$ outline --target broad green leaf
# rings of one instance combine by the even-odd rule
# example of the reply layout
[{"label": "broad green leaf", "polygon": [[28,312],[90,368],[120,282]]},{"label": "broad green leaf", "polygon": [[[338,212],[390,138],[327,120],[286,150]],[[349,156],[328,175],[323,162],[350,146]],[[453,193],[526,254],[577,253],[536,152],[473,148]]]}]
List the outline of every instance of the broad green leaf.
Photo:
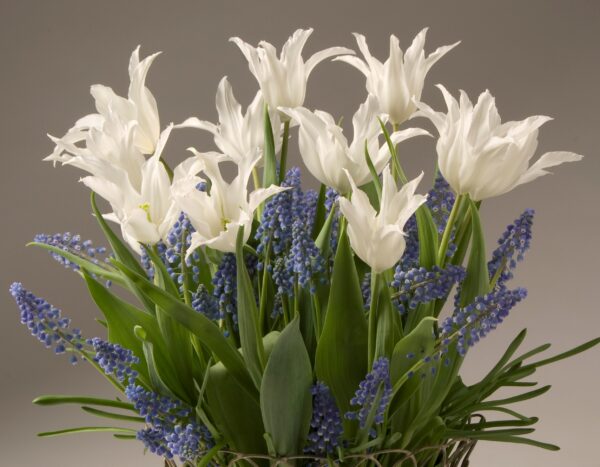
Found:
[{"label": "broad green leaf", "polygon": [[270,118],[267,104],[264,105],[264,145],[263,156],[264,160],[263,177],[263,187],[267,187],[273,184],[277,184],[277,164],[275,152],[275,146],[272,126]]},{"label": "broad green leaf", "polygon": [[321,184],[320,187],[316,206],[316,210],[314,219],[313,224],[312,238],[316,240],[322,228],[325,221],[326,216],[325,209],[325,204],[327,188],[325,184]]},{"label": "broad green leaf", "polygon": [[309,429],[312,410],[311,386],[312,382],[312,370],[310,360],[299,327],[299,319],[297,315],[281,333],[268,360],[263,377],[260,392],[260,402],[263,421],[266,432],[270,434],[276,454],[284,456],[289,456],[299,453],[303,445]]},{"label": "broad green leaf", "polygon": [[396,325],[395,318],[397,311],[392,303],[389,287],[384,277],[381,277],[377,282],[376,286],[377,290],[373,294],[376,300],[376,315],[375,319],[376,325],[375,336],[374,361],[381,357],[391,358],[395,344],[400,336],[400,332]]},{"label": "broad green leaf", "polygon": [[142,292],[147,298],[158,306],[166,313],[187,328],[200,339],[203,344],[215,354],[230,371],[232,375],[247,392],[258,400],[258,394],[242,358],[240,354],[223,335],[218,326],[202,314],[198,313],[182,302],[150,282],[144,277],[132,271],[119,262],[114,262]]},{"label": "broad green leaf", "polygon": [[[117,260],[125,265],[130,269],[141,276],[145,276],[146,273],[132,253],[114,233],[108,225],[97,207],[94,191],[91,194],[91,204],[94,215],[110,245]],[[141,301],[147,309],[153,311],[154,309],[153,304],[136,289],[132,284],[128,284],[129,288]]]},{"label": "broad green leaf", "polygon": [[[330,291],[324,325],[316,350],[316,376],[331,389],[341,413],[347,412],[350,408],[350,400],[367,373],[368,344],[367,339],[367,324],[364,312],[361,289],[354,262],[353,255],[343,226],[334,262]],[[347,424],[347,430],[352,426]]]},{"label": "broad green leaf", "polygon": [[240,385],[237,380],[227,368],[220,362],[210,367],[206,393],[206,408],[219,431],[228,441],[230,448],[239,452],[252,453],[266,453],[266,446],[263,437],[264,429],[259,402],[248,394]]},{"label": "broad green leaf", "polygon": [[481,224],[478,210],[473,201],[469,199],[471,216],[472,235],[471,250],[465,278],[461,287],[460,302],[461,306],[465,306],[472,302],[477,296],[486,295],[489,291],[489,274],[487,264],[484,236]]},{"label": "broad green leaf", "polygon": [[315,241],[315,244],[320,251],[323,258],[328,258],[330,253],[331,238],[332,232],[332,227],[335,219],[336,211],[335,205],[334,207],[333,205]]},{"label": "broad green leaf", "polygon": [[265,358],[261,332],[259,324],[259,313],[251,281],[245,264],[243,251],[244,235],[244,228],[242,225],[238,232],[236,244],[237,293],[237,299],[238,321],[240,340],[245,362],[249,372],[257,388],[261,388],[261,381],[265,363]]},{"label": "broad green leaf", "polygon": [[437,260],[438,240],[438,233],[429,208],[425,205],[421,205],[417,210],[415,214],[417,223],[419,246],[419,262],[420,266],[429,269],[435,265]]},{"label": "broad green leaf", "polygon": [[100,406],[111,407],[130,410],[135,412],[133,404],[117,400],[85,396],[59,395],[44,395],[38,397],[31,402],[34,404],[44,406],[68,404],[80,404]]},{"label": "broad green leaf", "polygon": [[[156,319],[164,340],[168,354],[173,362],[175,371],[184,388],[191,388],[193,377],[193,350],[189,331],[167,314],[158,305],[156,308]],[[160,257],[150,248],[145,247],[146,253],[152,261],[155,272],[155,280],[158,286],[178,299],[181,300],[178,287],[172,279]],[[188,397],[193,397],[193,393],[188,389],[187,393]]]},{"label": "broad green leaf", "polygon": [[438,319],[431,317],[425,317],[421,321],[410,333],[405,336],[395,345],[391,359],[390,370],[390,378],[393,386],[403,376],[421,359],[431,354],[435,345],[434,327]]}]

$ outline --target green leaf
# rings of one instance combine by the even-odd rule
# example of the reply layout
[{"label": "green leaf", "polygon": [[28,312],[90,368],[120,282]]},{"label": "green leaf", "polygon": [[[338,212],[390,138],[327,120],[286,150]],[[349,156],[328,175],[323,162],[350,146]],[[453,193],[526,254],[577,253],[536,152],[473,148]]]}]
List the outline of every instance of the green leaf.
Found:
[{"label": "green leaf", "polygon": [[471,250],[465,279],[461,287],[460,303],[463,307],[469,304],[478,296],[484,295],[489,292],[489,274],[487,265],[484,235],[481,224],[478,210],[473,201],[469,199],[471,215],[472,237]]},{"label": "green leaf", "polygon": [[313,224],[312,238],[316,240],[322,228],[326,218],[325,211],[325,205],[327,186],[321,183],[320,187],[316,206],[316,210],[314,219]]},{"label": "green leaf", "polygon": [[396,326],[395,319],[396,310],[392,303],[389,287],[386,279],[383,275],[376,283],[377,290],[373,295],[376,301],[376,325],[375,336],[374,361],[381,357],[391,358],[394,347],[400,333]]},{"label": "green leaf", "polygon": [[93,415],[101,417],[132,422],[146,423],[144,417],[126,415],[107,411],[102,410],[87,406],[81,406],[82,410]]},{"label": "green leaf", "polygon": [[220,433],[227,439],[229,447],[239,452],[252,453],[266,453],[266,446],[263,437],[264,429],[259,402],[249,395],[238,382],[231,372],[220,362],[210,367],[206,391],[206,408]]},{"label": "green leaf", "polygon": [[299,327],[299,318],[297,315],[281,333],[273,349],[264,372],[260,393],[261,411],[266,432],[270,434],[277,455],[288,456],[297,454],[303,445],[309,429],[312,410],[312,398],[310,389],[312,382],[312,370],[310,360]]},{"label": "green leaf", "polygon": [[38,433],[37,436],[42,437],[50,437],[71,434],[79,433],[96,432],[109,432],[125,434],[135,434],[137,431],[130,429],[126,428],[114,427],[106,427],[89,426],[83,427],[71,428],[53,431]]},{"label": "green leaf", "polygon": [[315,244],[320,251],[323,258],[328,258],[330,253],[331,238],[332,232],[332,228],[335,218],[336,209],[333,205],[317,237],[315,241]]},{"label": "green leaf", "polygon": [[83,275],[92,298],[105,317],[108,327],[108,340],[132,351],[141,361],[135,368],[144,378],[148,379],[148,372],[141,343],[134,333],[134,327],[138,325],[142,326],[156,339],[160,339],[160,335],[155,318],[150,314],[140,310],[116,296],[105,287],[88,274],[86,270],[83,270]]},{"label": "green leaf", "polygon": [[125,282],[122,276],[114,271],[110,271],[101,266],[60,248],[43,243],[35,242],[30,242],[25,246],[36,246],[62,256],[62,257],[95,275],[99,276],[118,284],[124,284]]},{"label": "green leaf", "polygon": [[377,172],[374,166],[368,150],[368,140],[365,140],[364,151],[365,155],[365,159],[370,173],[371,174],[372,180],[376,190],[378,202],[376,207],[374,208],[378,209],[381,198],[382,192],[382,186],[381,181]]},{"label": "green leaf", "polygon": [[101,406],[111,407],[130,410],[135,412],[133,404],[121,401],[102,398],[83,396],[59,395],[44,395],[36,398],[31,402],[34,404],[44,406],[60,405],[65,404],[81,404]]},{"label": "green leaf", "polygon": [[[391,360],[390,369],[390,377],[392,385],[395,385],[401,377],[405,375],[419,360],[431,354],[435,345],[434,327],[438,319],[431,317],[425,317],[420,322],[413,330],[399,341],[394,348]],[[411,359],[409,354],[413,354]]]},{"label": "green leaf", "polygon": [[[347,412],[350,408],[350,400],[367,372],[368,343],[367,338],[367,324],[363,308],[362,294],[349,242],[343,225],[334,262],[330,291],[324,325],[316,350],[316,376],[330,388],[342,413]],[[348,423],[346,429],[351,429]]]},{"label": "green leaf", "polygon": [[[93,212],[100,226],[112,249],[116,259],[125,265],[130,269],[141,276],[145,276],[146,273],[132,253],[114,233],[104,219],[97,206],[94,191],[91,194],[91,204]],[[132,284],[128,284],[129,288],[142,302],[148,310],[153,310],[153,305],[143,296],[139,292]]]},{"label": "green leaf", "polygon": [[507,398],[498,400],[486,401],[482,403],[475,406],[472,410],[473,412],[479,410],[488,406],[502,406],[527,400],[537,397],[545,393],[550,390],[551,386],[547,385],[545,386],[531,391]]},{"label": "green leaf", "polygon": [[437,260],[438,240],[438,233],[429,208],[425,205],[421,205],[417,210],[415,214],[417,223],[419,246],[419,262],[420,266],[430,269],[435,265]]},{"label": "green leaf", "polygon": [[244,235],[244,227],[239,227],[236,243],[237,295],[238,321],[239,331],[241,345],[245,361],[249,372],[257,388],[261,388],[261,381],[265,363],[265,358],[261,332],[259,324],[259,311],[257,306],[251,281],[245,264],[243,251]]},{"label": "green leaf", "polygon": [[224,365],[230,370],[231,374],[247,392],[258,400],[258,394],[242,358],[238,352],[223,335],[220,329],[209,319],[150,282],[144,277],[132,271],[119,262],[114,262],[142,292],[147,298],[158,306],[166,313],[187,328],[201,340],[202,344],[207,346]]},{"label": "green leaf", "polygon": [[[572,349],[552,357],[536,362],[527,365],[527,367],[534,367],[538,368],[542,366],[550,364],[560,360],[568,358],[591,348],[595,346],[600,343],[600,338],[595,338],[583,344]],[[526,368],[525,366],[522,368]]]},{"label": "green leaf", "polygon": [[277,184],[277,165],[275,151],[275,147],[273,131],[267,104],[264,105],[264,145],[263,156],[264,160],[263,177],[263,187],[267,187],[273,184]]}]

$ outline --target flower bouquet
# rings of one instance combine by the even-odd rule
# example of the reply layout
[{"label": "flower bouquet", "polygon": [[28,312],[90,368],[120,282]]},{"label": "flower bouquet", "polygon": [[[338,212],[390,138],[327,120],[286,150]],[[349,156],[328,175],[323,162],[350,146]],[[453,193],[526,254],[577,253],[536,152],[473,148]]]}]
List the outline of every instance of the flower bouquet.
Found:
[{"label": "flower bouquet", "polygon": [[[440,84],[448,112],[437,112],[420,100],[427,71],[457,44],[439,48],[428,56],[424,51],[426,30],[421,31],[404,54],[395,35],[390,38],[390,56],[382,63],[371,55],[363,35],[355,35],[362,59],[343,46],[321,50],[305,61],[300,53],[313,30],[297,30],[280,51],[263,41],[256,48],[234,37],[261,89],[244,112],[225,77],[219,84],[216,101],[219,120],[216,124],[193,117],[161,130],[156,102],[144,81],[157,54],[140,59],[138,47],[130,58],[128,97],[121,97],[104,85],[91,86],[97,112],[83,117],[61,138],[51,137],[56,149],[45,160],[76,167],[88,173],[81,181],[92,190],[91,207],[111,249],[99,247],[72,234],[37,235],[33,242],[81,277],[103,316],[107,337],[85,337],[57,308],[15,282],[9,289],[21,312],[21,321],[47,348],[93,366],[119,393],[113,399],[78,395],[42,396],[33,401],[40,405],[75,404],[107,423],[42,433],[42,437],[82,432],[111,432],[116,439],[136,439],[168,465],[275,465],[358,464],[438,466],[465,466],[477,440],[527,444],[553,450],[558,447],[528,437],[538,419],[510,409],[513,403],[537,397],[550,388],[529,381],[537,369],[597,345],[599,338],[555,356],[541,357],[548,344],[521,353],[526,330],[517,335],[498,361],[477,384],[464,385],[459,372],[467,351],[505,320],[511,309],[527,295],[525,289],[511,285],[513,271],[529,247],[534,212],[528,208],[503,232],[491,257],[487,258],[480,217],[483,201],[547,174],[547,168],[582,158],[570,152],[549,152],[530,164],[537,147],[538,128],[550,118],[539,116],[502,124],[491,93],[485,91],[474,105],[463,91],[458,100]],[[367,98],[352,117],[353,137],[351,143],[332,114],[303,107],[307,80],[315,65],[330,57],[353,66],[366,76]],[[400,127],[417,116],[431,120],[437,131],[437,163],[428,176],[432,186],[426,194],[417,194],[425,175],[409,180],[403,169],[397,145],[409,138],[432,135],[423,129]],[[198,152],[171,168],[163,157],[168,139],[182,127],[212,132],[218,152]],[[321,185],[317,191],[302,189],[300,168],[288,167],[289,134],[297,128],[299,150],[306,169]],[[107,202],[111,211],[103,214],[97,205],[97,195]],[[518,392],[502,399],[495,394],[508,387]],[[224,177],[227,164],[237,170],[235,177]],[[114,233],[110,223],[120,226],[121,237]]]}]

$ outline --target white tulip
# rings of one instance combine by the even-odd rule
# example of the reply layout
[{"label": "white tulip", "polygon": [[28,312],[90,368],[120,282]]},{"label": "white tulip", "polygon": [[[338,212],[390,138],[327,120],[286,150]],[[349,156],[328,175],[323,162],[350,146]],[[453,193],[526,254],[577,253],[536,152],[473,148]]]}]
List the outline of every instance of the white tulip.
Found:
[{"label": "white tulip", "polygon": [[[181,124],[183,126],[192,127],[211,132],[214,136],[214,140],[216,145],[222,153],[235,163],[239,164],[246,159],[254,159],[259,153],[259,161],[257,165],[261,165],[264,146],[264,102],[261,91],[257,93],[254,99],[243,115],[241,106],[235,98],[232,87],[225,76],[219,83],[216,99],[216,104],[219,120],[218,124],[200,120],[194,117],[188,119]],[[281,144],[281,124],[277,111],[269,112],[277,153]]]},{"label": "white tulip", "polygon": [[95,175],[84,177],[81,181],[100,196],[109,202],[113,212],[103,217],[120,224],[123,237],[136,252],[141,253],[141,244],[153,245],[165,239],[180,213],[171,195],[171,185],[199,171],[204,165],[195,158],[188,159],[175,168],[173,183],[169,178],[167,171],[160,158],[173,126],[171,125],[160,135],[154,154],[141,166],[139,187],[132,184],[128,173],[123,169],[104,162]]},{"label": "white tulip", "polygon": [[313,55],[305,62],[301,54],[308,37],[312,34],[313,29],[299,29],[287,40],[278,59],[276,47],[265,41],[261,41],[258,47],[254,47],[237,37],[229,39],[238,46],[248,61],[250,70],[258,81],[264,97],[270,108],[275,109],[282,107],[295,107],[302,106],[305,98],[307,81],[312,71],[316,65],[327,58],[342,54],[353,54],[353,50],[342,47],[332,47],[318,52]]},{"label": "white tulip", "polygon": [[388,114],[391,123],[398,125],[407,120],[416,110],[415,100],[420,100],[426,75],[430,69],[438,60],[459,43],[441,47],[426,57],[424,49],[427,27],[416,36],[404,55],[400,47],[398,38],[394,35],[390,36],[390,56],[383,64],[371,55],[364,36],[360,34],[354,34],[359,48],[365,60],[352,56],[341,56],[334,59],[347,62],[355,67],[366,76],[366,85],[368,92],[376,96],[382,111]]},{"label": "white tulip", "polygon": [[248,180],[257,160],[251,161],[246,160],[238,166],[238,176],[229,184],[223,179],[218,163],[226,158],[221,154],[215,153],[200,153],[191,149],[204,164],[203,172],[210,181],[210,191],[206,192],[197,190],[198,184],[204,180],[197,176],[188,176],[174,183],[172,189],[172,195],[179,209],[187,215],[195,230],[191,237],[191,244],[188,250],[188,256],[197,248],[204,245],[223,252],[234,252],[236,247],[236,238],[240,227],[244,226],[244,241],[248,241],[251,231],[253,213],[264,200],[277,193],[286,189],[273,185],[267,188],[261,188],[249,193],[247,189]]},{"label": "white tulip", "polygon": [[[329,113],[322,111],[311,112],[304,107],[279,109],[300,124],[299,135],[299,146],[302,159],[312,175],[325,185],[332,187],[340,193],[347,193],[351,186],[345,171],[349,173],[356,184],[361,186],[372,180],[365,156],[365,141],[375,170],[379,174],[391,157],[387,144],[380,145],[381,126],[377,119],[380,113],[376,98],[370,94],[353,116],[353,141],[349,144],[341,129]],[[392,133],[391,138],[394,144],[418,135],[430,135],[426,130],[414,128]]]},{"label": "white tulip", "polygon": [[[139,45],[131,55],[129,66],[130,85],[127,99],[119,96],[109,87],[101,85],[92,85],[91,93],[95,100],[97,113],[88,115],[78,120],[72,128],[61,138],[49,136],[56,145],[53,153],[43,160],[74,165],[91,173],[100,158],[123,169],[134,179],[144,161],[142,154],[152,154],[155,150],[160,132],[159,115],[154,97],[145,85],[145,80],[150,66],[158,54],[154,54],[139,61]],[[134,184],[140,180],[132,180]],[[83,147],[79,143],[86,143]]]},{"label": "white tulip", "polygon": [[451,186],[460,195],[468,193],[473,200],[481,200],[503,194],[522,184],[529,182],[548,173],[546,169],[567,162],[579,161],[583,156],[570,152],[550,152],[543,154],[531,167],[529,164],[537,148],[539,127],[552,118],[543,116],[533,116],[520,121],[501,122],[495,103],[494,97],[487,91],[482,93],[474,107],[465,92],[461,91],[460,104],[443,86],[437,85],[443,94],[448,110],[446,114],[434,111],[427,105],[419,103],[420,111],[415,115],[429,118],[436,127],[440,135],[437,144],[438,162],[439,170]]},{"label": "white tulip", "polygon": [[381,199],[379,213],[373,208],[367,195],[357,187],[350,174],[348,174],[352,188],[351,199],[339,198],[341,212],[347,220],[347,230],[350,243],[355,253],[377,273],[382,272],[392,267],[399,261],[403,254],[406,246],[404,228],[407,221],[426,200],[426,196],[415,194],[416,189],[424,174],[406,184],[398,191],[388,164],[383,171],[383,178]]}]

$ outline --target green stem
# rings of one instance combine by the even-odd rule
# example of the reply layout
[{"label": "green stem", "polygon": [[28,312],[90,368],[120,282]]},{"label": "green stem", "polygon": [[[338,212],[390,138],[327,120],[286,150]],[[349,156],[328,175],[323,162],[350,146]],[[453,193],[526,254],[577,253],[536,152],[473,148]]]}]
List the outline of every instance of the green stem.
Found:
[{"label": "green stem", "polygon": [[[408,183],[408,179],[400,163],[399,158],[397,153],[397,149],[394,145],[394,150],[392,153],[392,170],[394,177],[396,181],[400,180],[403,185]],[[395,123],[392,125],[393,133],[398,131],[399,125]]]},{"label": "green stem", "polygon": [[186,245],[187,229],[184,229],[181,238],[182,250],[180,258],[180,264],[181,272],[183,280],[182,284],[183,290],[183,295],[184,301],[186,305],[191,306],[191,295],[189,289],[187,267],[186,259],[187,251]]},{"label": "green stem", "polygon": [[460,205],[463,201],[465,195],[460,195],[456,197],[456,198],[451,211],[444,230],[441,242],[439,248],[437,258],[437,264],[441,267],[443,267],[445,262],[445,258],[449,243],[452,232],[459,210]]},{"label": "green stem", "polygon": [[311,293],[311,298],[314,310],[314,317],[316,337],[317,341],[320,338],[322,326],[322,320],[320,304],[316,291],[315,293]]},{"label": "green stem", "polygon": [[289,136],[290,120],[287,120],[284,124],[281,151],[279,173],[279,183],[281,184],[285,177],[286,169]]},{"label": "green stem", "polygon": [[376,339],[377,321],[376,313],[377,311],[378,286],[379,282],[379,273],[371,272],[371,299],[369,312],[368,329],[368,351],[369,355],[368,362],[368,368],[371,369],[374,360]]},{"label": "green stem", "polygon": [[260,286],[259,307],[259,327],[262,331],[265,321],[266,317],[268,282],[268,271],[267,271],[270,260],[270,241],[269,241],[266,248],[263,266],[262,282]]}]

